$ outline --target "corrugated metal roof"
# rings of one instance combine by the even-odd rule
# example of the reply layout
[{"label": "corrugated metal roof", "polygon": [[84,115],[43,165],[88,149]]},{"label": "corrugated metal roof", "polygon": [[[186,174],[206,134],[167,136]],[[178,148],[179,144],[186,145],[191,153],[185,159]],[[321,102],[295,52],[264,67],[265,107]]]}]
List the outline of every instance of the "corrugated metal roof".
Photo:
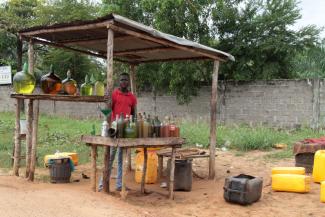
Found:
[{"label": "corrugated metal roof", "polygon": [[138,63],[196,59],[217,59],[222,61],[235,60],[233,56],[227,53],[186,39],[167,34],[129,19],[116,14],[110,14],[94,20],[84,21],[76,21],[68,23],[63,23],[46,26],[39,26],[21,30],[19,33],[22,38],[27,39],[33,39],[38,43],[42,43],[77,50],[100,57],[106,58],[107,36],[107,28],[110,27],[114,32],[114,59],[131,63]]}]

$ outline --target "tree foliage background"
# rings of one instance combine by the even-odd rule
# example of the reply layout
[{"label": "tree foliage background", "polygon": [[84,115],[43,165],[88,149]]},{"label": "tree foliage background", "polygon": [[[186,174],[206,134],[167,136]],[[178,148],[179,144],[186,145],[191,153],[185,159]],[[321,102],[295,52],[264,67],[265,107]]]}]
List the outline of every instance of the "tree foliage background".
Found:
[{"label": "tree foliage background", "polygon": [[[320,53],[324,54],[324,50],[319,38],[320,29],[310,25],[297,30],[292,28],[296,21],[301,18],[298,1],[294,0],[131,0],[103,0],[96,3],[89,0],[9,0],[0,5],[0,65],[10,65],[17,70],[17,48],[18,40],[17,33],[19,29],[37,25],[45,25],[76,20],[87,20],[108,14],[113,12],[153,27],[161,31],[198,42],[232,54],[236,58],[236,62],[229,62],[221,64],[220,79],[250,80],[261,79],[289,78],[317,76],[324,77],[324,61],[320,61]],[[161,93],[175,94],[179,102],[186,104],[202,85],[209,85],[211,80],[212,64],[208,61],[189,61],[181,62],[142,65],[137,68],[138,85],[142,89],[152,90],[154,96]],[[88,56],[42,46],[36,46],[38,52],[36,70],[38,76],[47,72],[52,63],[57,74],[63,79],[66,72],[69,68],[79,83],[86,74],[94,74],[96,78],[106,71],[103,62]],[[127,71],[128,67],[117,64],[114,71]],[[308,68],[307,61],[315,63]],[[25,54],[27,49],[24,45],[23,50]],[[314,73],[308,73],[311,69]],[[302,64],[303,60],[307,64]]]}]

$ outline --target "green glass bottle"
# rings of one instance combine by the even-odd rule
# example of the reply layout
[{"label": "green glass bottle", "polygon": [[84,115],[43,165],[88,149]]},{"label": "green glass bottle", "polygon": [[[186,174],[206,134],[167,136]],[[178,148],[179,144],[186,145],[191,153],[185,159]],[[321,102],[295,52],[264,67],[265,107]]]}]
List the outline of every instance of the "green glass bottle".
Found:
[{"label": "green glass bottle", "polygon": [[13,87],[15,92],[21,94],[31,94],[35,88],[36,80],[34,76],[32,74],[28,73],[28,64],[26,63],[24,63],[23,70],[19,72],[16,73],[13,78]]},{"label": "green glass bottle", "polygon": [[71,73],[69,69],[67,72],[67,78],[62,81],[62,85],[64,93],[70,95],[75,95],[77,91],[77,82],[73,79],[71,77]]},{"label": "green glass bottle", "polygon": [[80,91],[82,96],[91,96],[93,92],[93,88],[89,80],[88,75],[86,75],[85,80],[85,84],[84,82],[81,86],[81,91]]},{"label": "green glass bottle", "polygon": [[95,90],[94,95],[99,96],[104,96],[105,91],[105,87],[103,82],[99,81],[96,81],[94,86]]}]

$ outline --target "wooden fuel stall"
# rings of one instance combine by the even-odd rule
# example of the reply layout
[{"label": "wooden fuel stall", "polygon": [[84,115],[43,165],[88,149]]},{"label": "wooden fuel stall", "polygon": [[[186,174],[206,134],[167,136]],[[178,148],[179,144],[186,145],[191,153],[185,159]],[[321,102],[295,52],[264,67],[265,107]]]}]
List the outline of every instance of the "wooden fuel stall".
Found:
[{"label": "wooden fuel stall", "polygon": [[[217,88],[219,61],[224,62],[228,60],[234,61],[234,57],[227,53],[181,38],[172,35],[166,34],[152,28],[115,14],[110,14],[95,20],[85,21],[78,21],[67,23],[56,24],[49,26],[42,26],[34,27],[22,30],[19,33],[21,39],[29,42],[29,72],[33,74],[34,58],[34,51],[33,47],[34,43],[43,44],[56,47],[79,52],[96,57],[107,59],[107,88],[108,96],[98,100],[107,103],[107,107],[111,107],[111,101],[109,100],[113,90],[113,60],[125,63],[130,65],[131,91],[136,95],[136,80],[135,67],[140,64],[154,62],[174,61],[185,60],[210,60],[214,61],[212,80],[211,105],[210,142],[209,178],[213,179],[215,175],[215,156],[216,134],[216,118]],[[27,126],[28,132],[27,139],[32,155],[31,163],[28,168],[30,180],[33,180],[33,176],[35,168],[37,141],[37,124],[40,98],[34,98],[29,98],[27,117]],[[122,141],[131,147],[131,143],[135,146],[140,146],[145,148],[152,147],[157,139],[145,138],[133,139],[132,142],[127,140],[115,140],[103,138],[85,136],[81,139],[90,145],[96,143],[105,147],[105,171],[107,174],[110,150],[108,146],[116,146]],[[15,143],[14,169],[15,175],[18,175],[20,142],[19,137],[19,111],[21,99],[27,96],[24,95],[19,97],[11,95],[17,99],[16,114]],[[174,140],[172,145],[168,139],[159,141],[166,146],[171,146],[175,148],[183,142],[179,137],[178,140]],[[59,100],[74,101],[72,96],[64,96],[68,98],[52,98],[48,96],[48,100]],[[81,97],[79,101],[91,102],[90,99]],[[130,169],[131,162],[129,153],[128,156],[127,165]],[[107,177],[104,173],[104,183],[108,183]],[[93,154],[97,148],[92,145]],[[37,101],[33,106],[33,100]],[[105,190],[109,191],[108,185]],[[34,116],[32,111],[34,105]],[[94,162],[95,154],[92,160]]]}]

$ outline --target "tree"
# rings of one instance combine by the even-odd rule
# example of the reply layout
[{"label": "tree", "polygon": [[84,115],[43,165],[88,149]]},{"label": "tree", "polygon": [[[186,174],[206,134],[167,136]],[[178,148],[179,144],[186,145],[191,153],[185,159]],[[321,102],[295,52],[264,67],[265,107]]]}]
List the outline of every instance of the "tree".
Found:
[{"label": "tree", "polygon": [[296,0],[216,0],[216,6],[213,10],[213,25],[215,34],[218,36],[219,43],[216,47],[230,53],[236,57],[236,62],[224,64],[221,70],[227,79],[246,80],[284,78],[290,78],[292,67],[292,60],[297,52],[302,50],[306,47],[314,46],[318,39],[319,31],[315,26],[307,26],[298,31],[295,31],[289,28],[301,17]]},{"label": "tree", "polygon": [[292,77],[305,78],[325,78],[325,42],[323,39],[323,42],[319,45],[312,47],[301,52],[297,54],[293,61],[293,73]]}]

